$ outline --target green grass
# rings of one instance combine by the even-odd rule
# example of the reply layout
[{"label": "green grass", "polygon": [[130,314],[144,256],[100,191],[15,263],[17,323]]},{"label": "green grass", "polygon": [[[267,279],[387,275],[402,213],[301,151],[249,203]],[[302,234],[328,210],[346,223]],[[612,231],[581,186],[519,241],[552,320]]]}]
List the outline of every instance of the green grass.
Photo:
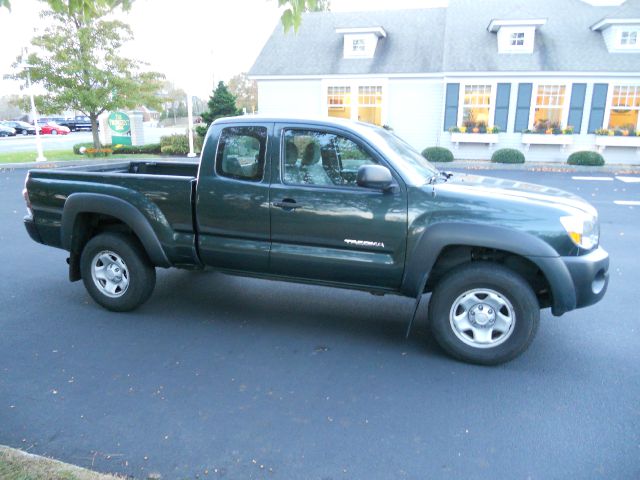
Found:
[{"label": "green grass", "polygon": [[72,465],[63,463],[52,459],[28,454],[22,451],[3,446],[0,446],[0,479],[5,480],[122,480],[122,477],[101,474]]},{"label": "green grass", "polygon": [[[36,161],[37,154],[31,150],[27,152],[16,152],[0,153],[0,164],[7,163],[19,163],[32,162]],[[74,154],[72,150],[68,150],[55,150],[45,151],[44,155],[48,161],[57,161],[84,160],[89,158],[87,157]],[[110,156],[101,158],[101,160],[122,159],[151,158],[162,158],[158,155],[146,154],[114,154]]]}]

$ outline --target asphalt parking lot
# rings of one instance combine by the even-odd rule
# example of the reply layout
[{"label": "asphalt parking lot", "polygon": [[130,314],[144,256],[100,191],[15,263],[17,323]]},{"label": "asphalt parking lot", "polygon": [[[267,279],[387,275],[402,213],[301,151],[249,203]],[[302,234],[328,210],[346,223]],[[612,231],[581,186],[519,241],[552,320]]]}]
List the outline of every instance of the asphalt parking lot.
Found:
[{"label": "asphalt parking lot", "polygon": [[600,304],[555,318],[545,309],[537,337],[525,355],[503,366],[488,368],[458,363],[444,355],[427,333],[424,304],[413,335],[406,341],[403,334],[414,303],[404,298],[226,276],[213,272],[197,273],[159,269],[157,287],[150,301],[134,313],[112,314],[94,304],[80,283],[67,282],[66,253],[31,242],[21,224],[25,210],[21,193],[25,170],[0,170],[0,273],[0,443],[94,469],[145,478],[154,472],[166,479],[204,478],[345,479],[499,479],[640,479],[640,328],[639,311],[640,257],[640,175],[517,171],[491,171],[482,173],[550,185],[578,193],[599,208],[602,244],[611,254],[611,289]]}]

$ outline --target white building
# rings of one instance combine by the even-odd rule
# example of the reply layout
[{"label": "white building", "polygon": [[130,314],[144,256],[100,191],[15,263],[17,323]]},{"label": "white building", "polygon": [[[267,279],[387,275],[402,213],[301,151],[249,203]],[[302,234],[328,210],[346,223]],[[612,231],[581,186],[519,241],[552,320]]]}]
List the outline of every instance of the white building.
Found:
[{"label": "white building", "polygon": [[344,117],[392,127],[401,136],[419,150],[434,144],[450,148],[459,159],[488,159],[495,148],[510,147],[522,150],[528,161],[564,161],[572,151],[600,149],[610,163],[640,163],[640,82],[640,0],[449,0],[449,7],[377,12],[338,13],[326,12],[305,14],[298,34],[285,34],[278,24],[249,73],[258,83],[258,100],[260,114],[331,116]]}]

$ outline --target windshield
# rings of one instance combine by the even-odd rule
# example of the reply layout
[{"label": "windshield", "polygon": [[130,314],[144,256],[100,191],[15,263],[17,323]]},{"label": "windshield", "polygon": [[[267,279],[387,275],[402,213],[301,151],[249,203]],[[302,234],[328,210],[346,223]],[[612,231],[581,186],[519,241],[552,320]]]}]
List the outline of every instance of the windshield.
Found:
[{"label": "windshield", "polygon": [[406,179],[415,185],[422,185],[426,183],[433,177],[438,174],[438,170],[410,145],[390,131],[377,127],[370,127],[371,132],[380,140],[375,142],[385,155],[391,159],[395,167],[398,168]]}]

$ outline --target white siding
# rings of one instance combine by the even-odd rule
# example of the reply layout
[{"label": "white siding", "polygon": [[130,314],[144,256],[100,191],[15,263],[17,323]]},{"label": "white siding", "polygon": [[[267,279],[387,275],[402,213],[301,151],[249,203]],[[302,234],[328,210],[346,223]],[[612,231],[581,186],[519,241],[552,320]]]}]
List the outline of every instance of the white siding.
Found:
[{"label": "white siding", "polygon": [[323,100],[320,80],[260,80],[258,83],[258,113],[268,115],[299,116],[305,116],[316,117],[325,114],[323,110]]},{"label": "white siding", "polygon": [[437,145],[439,135],[442,123],[443,98],[444,86],[440,79],[388,79],[388,97],[382,100],[387,103],[387,110],[386,123],[393,128],[396,134],[420,151],[427,147]]}]

